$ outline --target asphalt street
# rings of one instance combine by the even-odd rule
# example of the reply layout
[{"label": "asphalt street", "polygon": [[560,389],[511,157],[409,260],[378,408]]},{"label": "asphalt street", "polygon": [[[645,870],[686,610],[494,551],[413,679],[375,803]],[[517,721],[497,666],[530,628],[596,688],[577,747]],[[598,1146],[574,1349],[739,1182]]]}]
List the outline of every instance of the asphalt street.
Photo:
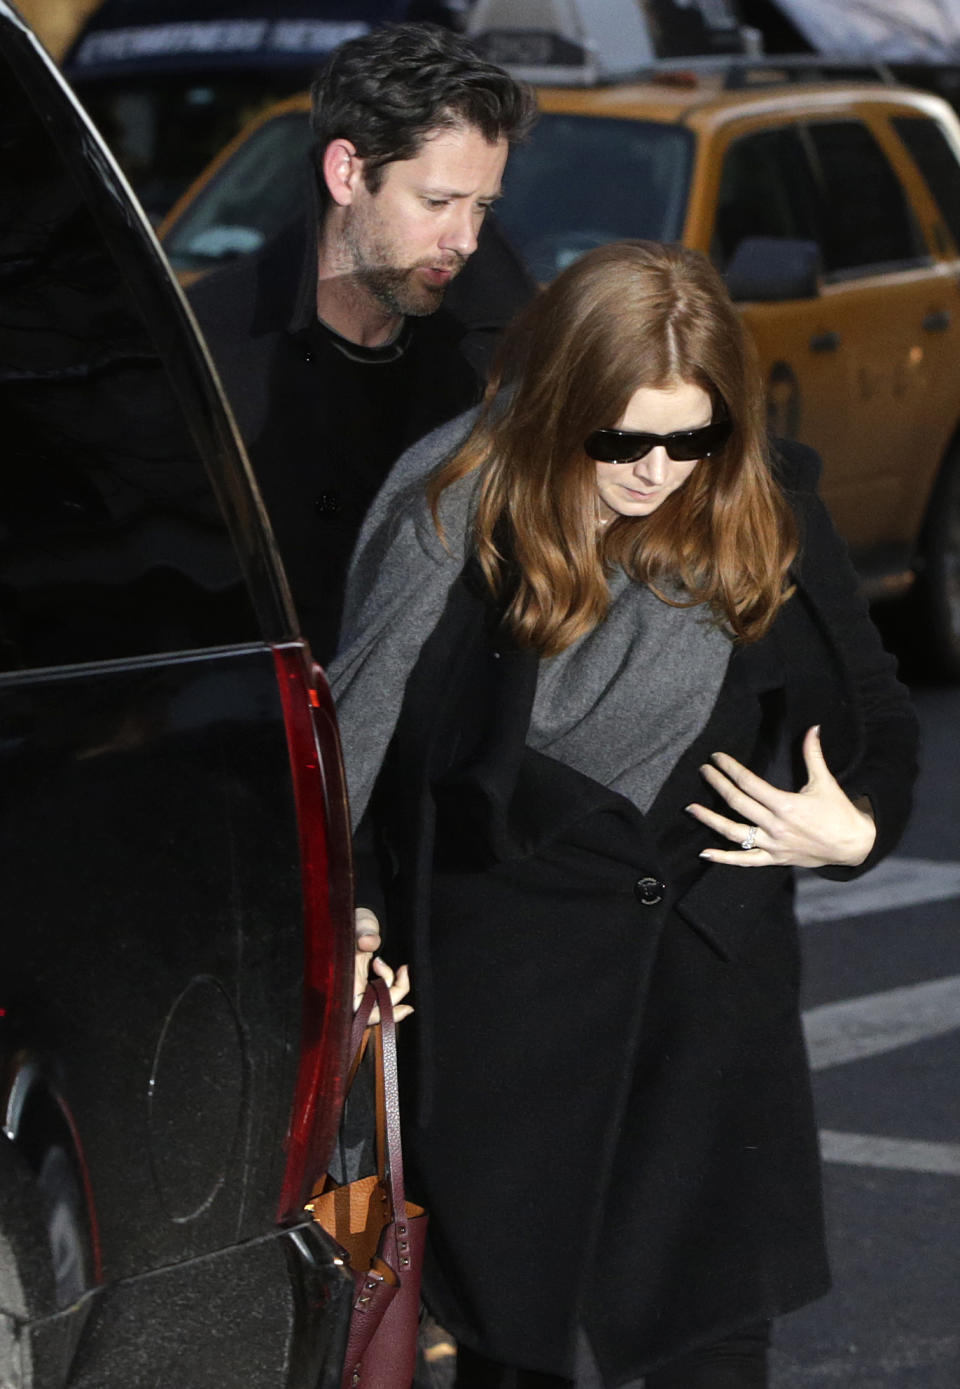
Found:
[{"label": "asphalt street", "polygon": [[799,885],[806,961],[805,1022],[812,1060],[823,1156],[834,1289],[828,1297],[779,1323],[773,1360],[773,1389],[849,1386],[856,1389],[960,1389],[960,767],[960,690],[926,685],[913,689],[923,728],[922,767],[914,816],[898,853],[859,883],[840,885],[810,877]]}]

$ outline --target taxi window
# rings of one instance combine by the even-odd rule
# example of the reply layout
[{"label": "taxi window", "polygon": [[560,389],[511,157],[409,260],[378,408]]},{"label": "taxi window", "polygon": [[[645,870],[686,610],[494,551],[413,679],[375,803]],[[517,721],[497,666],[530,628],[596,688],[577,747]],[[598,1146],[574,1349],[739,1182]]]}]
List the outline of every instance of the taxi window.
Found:
[{"label": "taxi window", "polygon": [[504,198],[497,205],[498,220],[538,281],[548,282],[587,249],[613,241],[636,238],[672,241],[680,239],[687,198],[693,139],[687,130],[651,122],[547,113],[541,117],[529,142],[512,152],[506,173]]},{"label": "taxi window", "polygon": [[956,245],[960,248],[960,162],[944,130],[935,120],[921,116],[895,117],[892,124],[921,172],[936,202]]},{"label": "taxi window", "polygon": [[4,59],[0,61],[0,121],[4,134],[4,195],[0,220],[0,401],[4,433],[0,469],[0,670],[100,661],[256,640],[259,628],[225,523],[181,403],[134,294],[133,264],[117,265],[102,233],[99,217],[109,200],[107,187],[75,177],[80,148],[65,152]]},{"label": "taxi window", "polygon": [[807,156],[799,134],[792,126],[746,135],[730,145],[723,164],[710,256],[721,270],[727,266],[741,241],[750,237],[768,237],[814,241],[820,239],[816,216],[817,192]]},{"label": "taxi window", "polygon": [[202,169],[211,162],[244,125],[275,102],[309,86],[312,75],[308,69],[234,74],[214,71],[152,74],[90,77],[82,65],[74,64],[69,71],[82,101],[128,178],[155,225],[159,222]]},{"label": "taxi window", "polygon": [[925,255],[903,191],[886,158],[869,130],[859,121],[810,122],[807,129],[821,183],[823,212],[821,240],[824,273],[828,276],[863,273],[924,260]]},{"label": "taxi window", "polygon": [[265,122],[235,152],[200,191],[164,239],[164,250],[176,270],[203,270],[258,249],[272,235],[282,230],[303,208],[312,173],[308,156],[311,144],[310,123],[306,112],[291,112]]}]

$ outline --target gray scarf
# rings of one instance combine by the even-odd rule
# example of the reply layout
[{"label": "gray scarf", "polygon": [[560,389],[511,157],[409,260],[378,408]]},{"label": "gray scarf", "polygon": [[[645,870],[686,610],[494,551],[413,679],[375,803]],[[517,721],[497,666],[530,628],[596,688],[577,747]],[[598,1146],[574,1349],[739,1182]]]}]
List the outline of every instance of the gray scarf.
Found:
[{"label": "gray scarf", "polygon": [[[671,606],[618,570],[611,578],[611,607],[605,621],[557,656],[541,661],[528,741],[530,745],[622,793],[646,810],[679,757],[704,726],[720,689],[730,652],[730,638],[700,609]],[[465,478],[442,494],[441,513],[448,549],[439,540],[424,495],[424,478],[459,447],[472,427],[476,412],[470,412],[421,440],[399,460],[373,505],[361,532],[348,583],[340,650],[328,673],[338,713],[354,825],[363,814],[398,718],[407,678],[442,611],[450,588],[465,561],[475,474]]]}]

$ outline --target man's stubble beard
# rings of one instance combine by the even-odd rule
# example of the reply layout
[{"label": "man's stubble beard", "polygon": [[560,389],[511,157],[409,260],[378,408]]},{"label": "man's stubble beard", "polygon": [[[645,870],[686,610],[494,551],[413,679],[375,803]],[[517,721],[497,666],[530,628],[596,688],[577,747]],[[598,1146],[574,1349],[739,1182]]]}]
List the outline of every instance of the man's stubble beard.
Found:
[{"label": "man's stubble beard", "polygon": [[434,287],[416,282],[414,278],[414,267],[404,268],[393,268],[386,265],[358,269],[354,275],[355,280],[390,314],[405,317],[430,316],[442,305],[446,287]]},{"label": "man's stubble beard", "polygon": [[[351,278],[392,316],[411,317],[430,316],[441,306],[448,285],[435,287],[418,280],[416,273],[418,269],[431,267],[431,262],[420,262],[411,266],[396,265],[393,261],[393,248],[387,240],[374,237],[364,238],[362,220],[356,225],[347,224],[344,230],[344,240],[352,261]],[[467,260],[455,254],[450,267],[453,276],[460,273]]]}]

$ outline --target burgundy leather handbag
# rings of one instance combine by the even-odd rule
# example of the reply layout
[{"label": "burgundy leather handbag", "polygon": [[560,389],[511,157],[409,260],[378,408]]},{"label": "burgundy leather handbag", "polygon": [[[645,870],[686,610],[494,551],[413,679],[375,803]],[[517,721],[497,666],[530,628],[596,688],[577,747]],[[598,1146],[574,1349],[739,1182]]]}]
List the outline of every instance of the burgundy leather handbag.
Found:
[{"label": "burgundy leather handbag", "polygon": [[[375,1050],[377,1129],[377,1173],[337,1187],[326,1178],[308,1206],[313,1216],[340,1247],[345,1262],[352,1272],[355,1289],[340,1389],[409,1389],[415,1371],[423,1254],[428,1218],[422,1208],[405,1200],[399,1113],[395,1025],[389,991],[383,979],[371,979],[354,1019],[352,1039],[354,1059],[349,1078],[351,1084],[369,1039]],[[369,1028],[366,1024],[375,1005],[380,1009],[381,1023]]]}]

